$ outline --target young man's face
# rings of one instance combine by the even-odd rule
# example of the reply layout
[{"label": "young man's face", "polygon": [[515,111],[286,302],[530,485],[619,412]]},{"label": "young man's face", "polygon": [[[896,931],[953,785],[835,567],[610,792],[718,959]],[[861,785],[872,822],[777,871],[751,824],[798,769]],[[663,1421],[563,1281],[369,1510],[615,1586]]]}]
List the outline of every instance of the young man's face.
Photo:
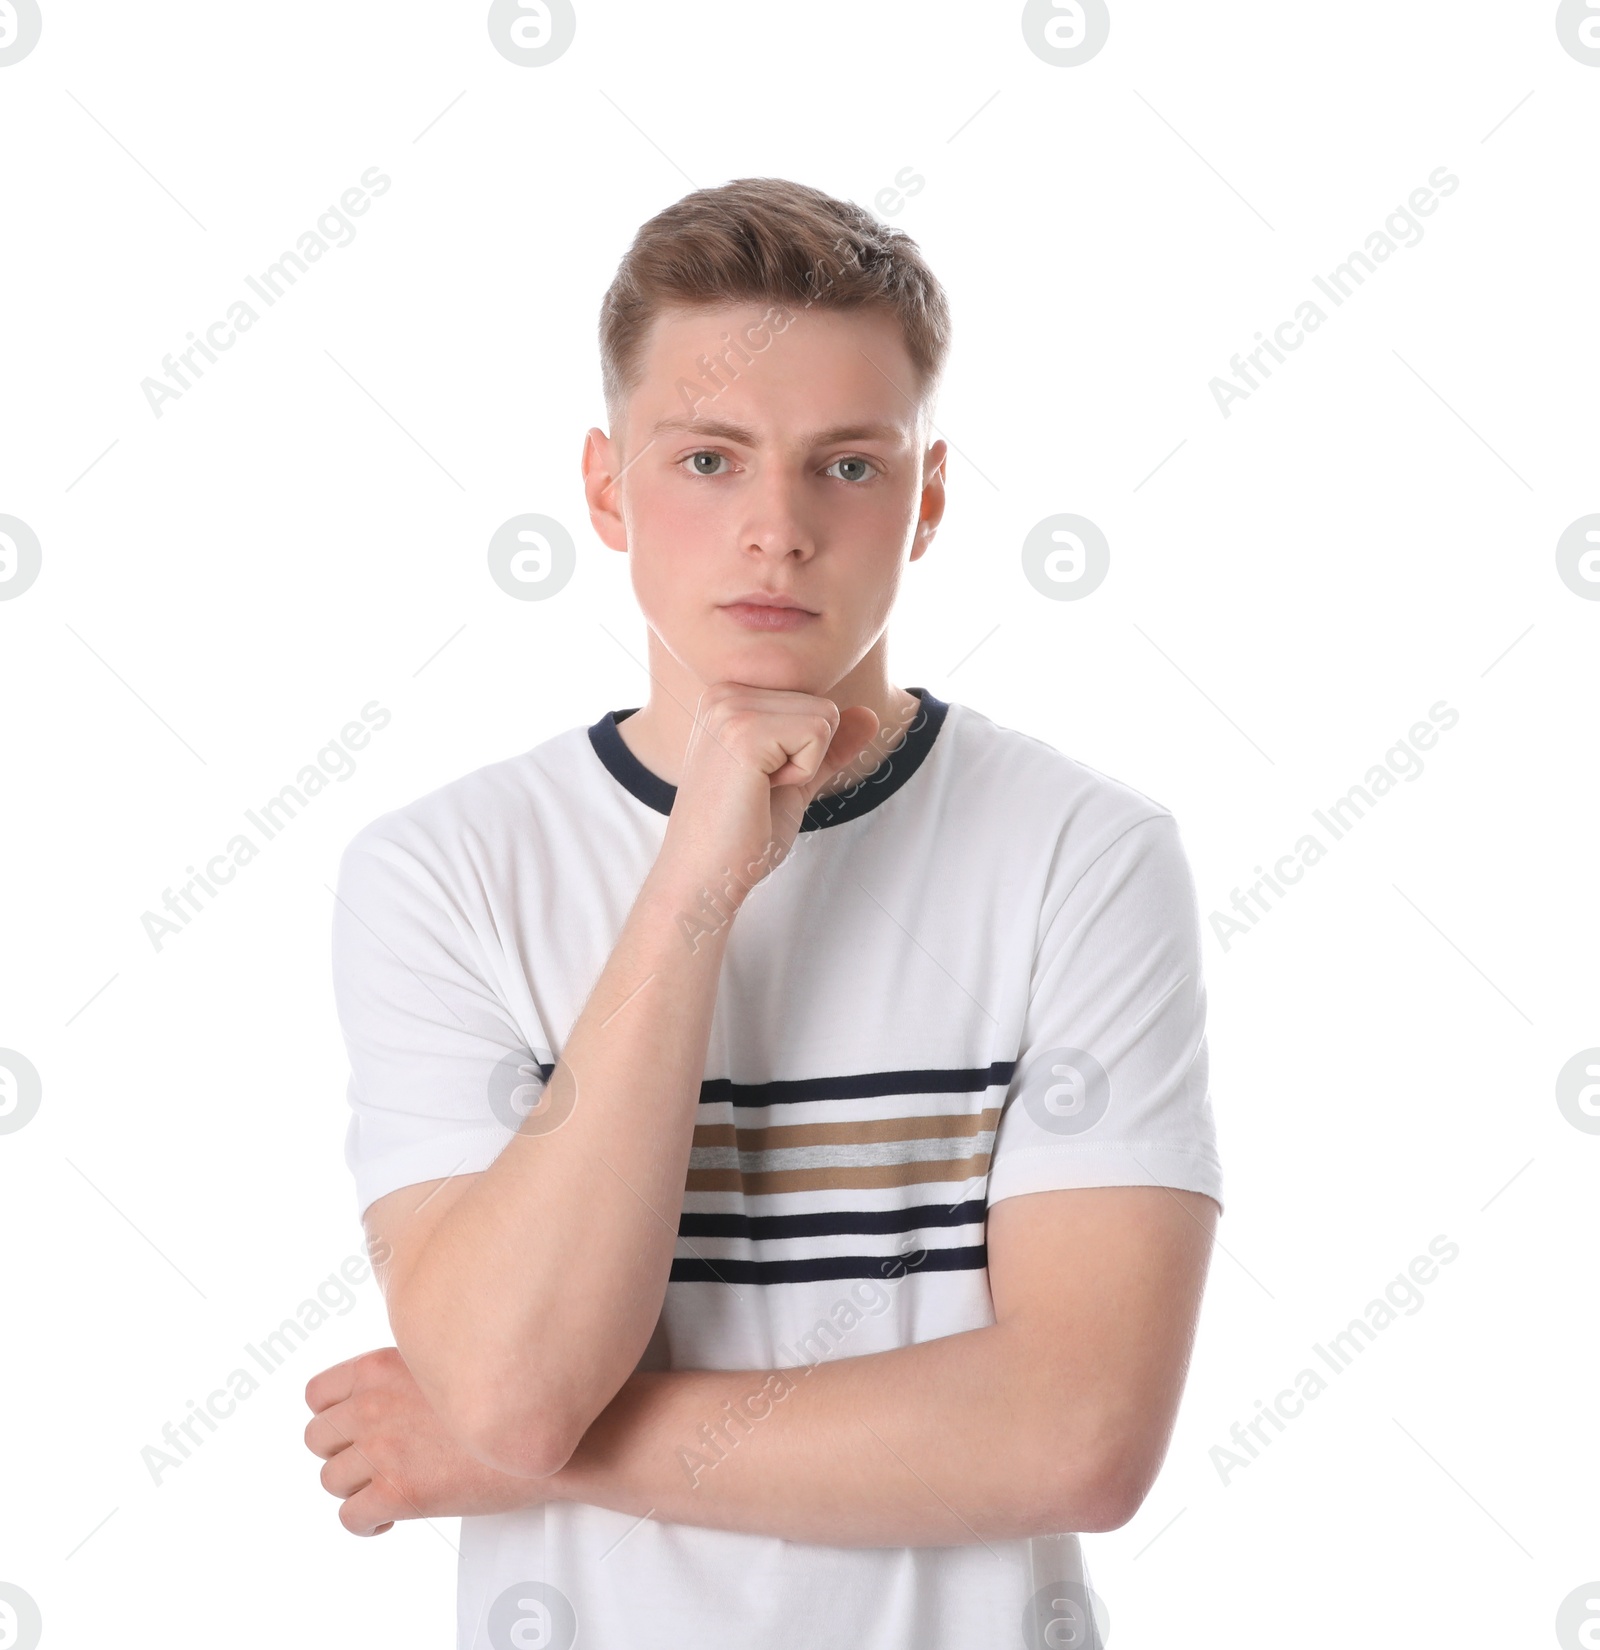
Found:
[{"label": "young man's face", "polygon": [[[698,682],[732,681],[823,694],[853,670],[885,630],[904,564],[924,554],[943,511],[943,440],[924,451],[911,361],[893,313],[875,308],[848,312],[755,304],[667,312],[656,319],[646,342],[641,380],[613,437],[592,430],[584,465],[592,518],[605,543],[629,554],[633,587],[647,621],[673,660]],[[779,622],[732,604],[756,592],[787,594],[808,612]]]}]

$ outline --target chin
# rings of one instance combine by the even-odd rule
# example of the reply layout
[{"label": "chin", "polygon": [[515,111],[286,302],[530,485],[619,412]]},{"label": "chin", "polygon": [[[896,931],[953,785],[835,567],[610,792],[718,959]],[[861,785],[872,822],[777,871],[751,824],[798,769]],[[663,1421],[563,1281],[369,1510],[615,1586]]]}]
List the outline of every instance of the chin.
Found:
[{"label": "chin", "polygon": [[759,643],[709,662],[712,675],[701,674],[704,681],[737,681],[753,687],[818,694],[824,693],[836,678],[830,675],[817,664],[786,648]]}]

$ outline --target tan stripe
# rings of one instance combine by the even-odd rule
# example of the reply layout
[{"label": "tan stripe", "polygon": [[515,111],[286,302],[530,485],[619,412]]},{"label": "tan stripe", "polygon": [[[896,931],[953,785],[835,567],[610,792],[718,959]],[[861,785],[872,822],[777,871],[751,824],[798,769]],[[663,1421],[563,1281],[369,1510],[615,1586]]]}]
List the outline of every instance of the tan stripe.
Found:
[{"label": "tan stripe", "polygon": [[686,1192],[737,1191],[749,1196],[796,1192],[883,1188],[952,1181],[963,1182],[988,1174],[991,1154],[986,1152],[962,1159],[860,1166],[830,1166],[763,1173],[745,1173],[735,1169],[690,1169],[686,1183]]},{"label": "tan stripe", "polygon": [[920,1139],[960,1139],[996,1128],[1001,1108],[995,1105],[978,1113],[904,1117],[764,1127],[739,1127],[733,1124],[704,1124],[693,1129],[693,1147],[736,1147],[742,1151],[760,1151],[819,1145],[861,1144]]}]

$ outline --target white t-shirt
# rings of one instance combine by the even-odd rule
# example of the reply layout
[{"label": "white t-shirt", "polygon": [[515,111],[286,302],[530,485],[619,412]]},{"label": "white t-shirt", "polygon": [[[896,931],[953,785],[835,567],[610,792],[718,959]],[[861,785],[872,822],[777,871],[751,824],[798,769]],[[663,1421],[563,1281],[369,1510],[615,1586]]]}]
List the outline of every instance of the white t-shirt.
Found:
[{"label": "white t-shirt", "polygon": [[[671,1281],[641,1369],[787,1369],[899,1347],[993,1324],[985,1248],[985,1210],[1003,1198],[1047,1189],[1152,1184],[1223,1196],[1209,1095],[1198,903],[1174,816],[1145,795],[971,709],[914,688],[923,705],[900,745],[859,786],[812,803],[790,856],[754,888],[734,920],[723,959]],[[642,766],[620,737],[621,709],[461,778],[364,826],[342,857],[332,939],[335,996],[352,1066],[347,1153],[360,1209],[405,1184],[488,1168],[539,1090],[606,961],[662,841],[675,789]],[[568,1649],[748,1650],[847,1642],[861,1650],[964,1650],[1002,1644],[1094,1646],[1094,1631],[1070,1625],[1088,1583],[1076,1534],[933,1548],[834,1548],[563,1503],[461,1521],[458,1650]],[[758,1436],[759,1419],[685,1441],[686,1471]]]}]

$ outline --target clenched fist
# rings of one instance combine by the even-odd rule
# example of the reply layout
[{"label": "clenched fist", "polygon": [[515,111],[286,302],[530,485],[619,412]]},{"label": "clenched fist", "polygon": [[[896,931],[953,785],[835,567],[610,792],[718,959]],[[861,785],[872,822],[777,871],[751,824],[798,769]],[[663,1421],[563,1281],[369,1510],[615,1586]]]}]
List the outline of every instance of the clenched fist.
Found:
[{"label": "clenched fist", "polygon": [[367,1536],[386,1532],[397,1521],[411,1518],[465,1516],[504,1512],[554,1499],[554,1480],[506,1475],[478,1460],[446,1432],[394,1346],[364,1353],[319,1373],[308,1383],[304,1398],[315,1414],[303,1434],[307,1448],[327,1462],[320,1475],[323,1488],[341,1500],[340,1522],[350,1533]]},{"label": "clenched fist", "polygon": [[796,691],[759,688],[732,681],[708,685],[700,698],[659,863],[668,874],[681,874],[693,882],[717,882],[724,867],[739,875],[744,868],[759,867],[749,880],[757,881],[787,856],[809,803],[826,784],[858,759],[879,732],[878,715],[865,705],[841,709],[829,699]]}]

